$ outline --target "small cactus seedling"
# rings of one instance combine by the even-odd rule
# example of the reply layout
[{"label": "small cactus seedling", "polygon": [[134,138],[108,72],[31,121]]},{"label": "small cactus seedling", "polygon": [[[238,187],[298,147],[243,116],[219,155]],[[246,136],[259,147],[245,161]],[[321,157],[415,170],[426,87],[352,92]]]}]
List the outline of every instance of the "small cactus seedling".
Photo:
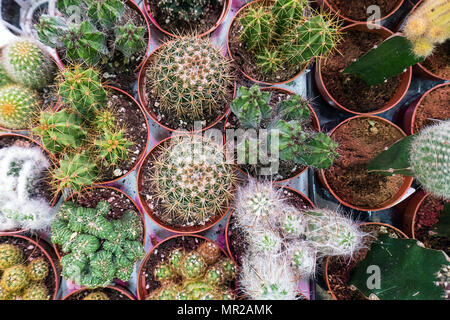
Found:
[{"label": "small cactus seedling", "polygon": [[22,297],[23,300],[49,300],[50,298],[47,288],[42,284],[40,283],[33,283],[28,286],[24,291]]},{"label": "small cactus seedling", "polygon": [[94,124],[95,127],[101,131],[110,130],[114,129],[116,124],[116,117],[113,111],[107,109],[103,109],[98,111],[95,117]]},{"label": "small cactus seedling", "polygon": [[128,150],[132,143],[126,138],[123,130],[116,131],[116,132],[105,130],[102,135],[95,140],[94,145],[98,148],[99,154],[100,159],[104,162],[110,165],[116,165],[120,161],[125,160],[128,154]]},{"label": "small cactus seedling", "polygon": [[146,31],[144,27],[138,27],[130,20],[123,26],[119,26],[116,30],[116,35],[115,48],[121,52],[122,52],[125,57],[129,57],[138,52],[146,46],[146,42],[144,40],[145,33]]},{"label": "small cactus seedling", "polygon": [[42,258],[38,258],[33,260],[28,264],[27,269],[28,276],[30,280],[35,281],[42,281],[48,276],[49,272],[49,267],[47,262]]},{"label": "small cactus seedling", "polygon": [[13,245],[9,244],[1,244],[0,247],[0,270],[4,270],[14,265],[18,264],[22,261],[23,257],[22,251],[17,247]]},{"label": "small cactus seedling", "polygon": [[0,283],[1,287],[8,292],[13,293],[18,293],[28,285],[29,281],[27,274],[27,270],[25,266],[21,265],[15,265],[10,267],[3,272]]},{"label": "small cactus seedling", "polygon": [[12,130],[27,129],[31,126],[31,121],[37,114],[41,104],[41,101],[37,93],[33,90],[18,84],[12,84],[0,88],[0,125]]},{"label": "small cactus seedling", "polygon": [[404,138],[380,154],[368,164],[368,168],[369,172],[374,172],[385,175],[400,174],[416,177],[425,189],[432,194],[445,199],[450,199],[450,148],[449,144],[450,138],[450,121],[448,120],[433,126],[427,127],[417,134]]},{"label": "small cactus seedling", "polygon": [[238,90],[237,97],[233,101],[231,105],[231,110],[239,119],[241,125],[245,128],[259,128],[262,121],[270,117],[272,111],[269,104],[270,98],[270,92],[261,92],[256,84],[255,85],[250,88],[246,88],[245,86],[241,86]]},{"label": "small cactus seedling", "polygon": [[2,63],[9,77],[16,82],[35,89],[41,89],[51,83],[55,77],[56,65],[48,53],[46,53],[39,43],[33,40],[24,38],[20,38],[6,45],[2,52]]}]

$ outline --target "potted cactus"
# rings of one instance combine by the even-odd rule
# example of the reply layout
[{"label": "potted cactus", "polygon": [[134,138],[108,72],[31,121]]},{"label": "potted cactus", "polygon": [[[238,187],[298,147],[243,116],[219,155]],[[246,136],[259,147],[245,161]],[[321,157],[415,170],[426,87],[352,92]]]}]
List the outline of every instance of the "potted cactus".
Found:
[{"label": "potted cactus", "polygon": [[151,21],[161,32],[172,37],[177,37],[188,34],[194,33],[203,36],[210,34],[219,26],[226,17],[232,1],[228,0],[185,0],[175,1],[165,0],[161,1],[151,0],[144,0],[144,6]]},{"label": "potted cactus", "polygon": [[13,233],[23,231],[24,229],[36,231],[44,230],[49,227],[50,223],[53,218],[55,213],[53,207],[58,198],[58,194],[55,194],[49,182],[50,172],[55,165],[52,165],[53,157],[39,143],[32,139],[18,134],[2,134],[0,137],[0,176],[2,182],[0,186],[0,233]]},{"label": "potted cactus", "polygon": [[106,286],[108,287],[94,289],[84,288],[79,289],[65,296],[62,300],[76,301],[87,300],[135,300],[134,295],[127,290],[118,286]]},{"label": "potted cactus", "polygon": [[58,292],[59,284],[59,273],[54,263],[50,254],[44,247],[44,242],[41,240],[35,241],[24,236],[14,235],[15,236],[1,235],[0,240],[0,300],[55,300]]},{"label": "potted cactus", "polygon": [[233,165],[227,161],[223,146],[218,144],[207,138],[194,135],[180,135],[165,139],[153,148],[147,155],[140,166],[137,179],[139,199],[149,217],[160,226],[170,231],[187,233],[198,232],[208,229],[221,220],[228,211],[234,198],[235,187],[237,180]]},{"label": "potted cactus", "polygon": [[52,83],[56,74],[57,67],[54,61],[41,44],[34,40],[27,38],[19,38],[9,43],[1,50],[0,59],[0,128],[14,131],[31,129],[33,119],[37,116],[40,110],[47,106],[53,107],[58,100],[53,93]]},{"label": "potted cactus", "polygon": [[51,226],[51,239],[56,248],[59,255],[62,268],[62,275],[80,285],[90,288],[104,287],[110,284],[116,279],[127,282],[130,278],[135,268],[135,263],[145,255],[144,247],[145,227],[142,216],[133,201],[120,191],[113,188],[98,187],[86,190],[76,199],[70,199],[61,206]]},{"label": "potted cactus", "polygon": [[137,102],[125,92],[113,87],[104,86],[100,81],[99,72],[92,68],[75,67],[62,71],[58,92],[61,96],[63,105],[60,111],[52,112],[41,112],[35,127],[32,131],[42,142],[45,147],[60,159],[58,168],[52,171],[53,182],[56,190],[61,191],[67,188],[74,192],[79,192],[85,187],[95,183],[102,183],[116,180],[125,176],[135,168],[144,155],[148,142],[149,136],[147,120],[143,111]]},{"label": "potted cactus", "polygon": [[138,296],[140,300],[235,300],[234,284],[236,273],[236,266],[226,255],[224,251],[215,243],[208,239],[200,236],[173,236],[161,242],[150,251],[142,263],[138,276]]},{"label": "potted cactus", "polygon": [[[39,23],[35,26],[38,32],[39,39],[42,43],[55,49],[65,65],[76,63],[85,63],[91,66],[98,66],[102,71],[100,75],[102,79],[120,88],[128,91],[132,89],[131,85],[135,79],[135,72],[142,62],[149,48],[150,36],[150,29],[145,16],[138,6],[131,0],[108,0],[104,1],[84,0],[69,1],[63,0],[57,0],[57,8],[60,14],[56,16],[41,15]],[[74,6],[80,8],[76,13],[72,12]]]},{"label": "potted cactus", "polygon": [[333,51],[340,39],[338,31],[339,23],[335,18],[323,12],[316,11],[311,8],[306,0],[258,0],[247,4],[238,11],[232,22],[228,31],[227,40],[228,51],[230,55],[236,62],[244,76],[254,81],[269,84],[279,84],[288,82],[305,70],[311,59],[326,55]]},{"label": "potted cactus", "polygon": [[[231,104],[231,113],[225,124],[225,128],[227,140],[225,145],[231,150],[235,150],[235,160],[241,170],[255,177],[264,177],[273,180],[286,180],[301,174],[309,166],[317,168],[328,168],[337,156],[336,149],[338,145],[325,134],[320,132],[320,125],[316,115],[305,99],[289,91],[278,88],[265,88],[261,90],[255,85],[249,88],[243,86],[239,88],[237,96]],[[268,159],[264,159],[262,154],[258,154],[263,146],[267,146]],[[239,134],[245,130],[244,135]],[[276,152],[278,147],[279,157]]]},{"label": "potted cactus", "polygon": [[198,131],[205,130],[215,125],[224,117],[228,110],[228,106],[234,94],[234,83],[232,66],[229,60],[224,57],[220,49],[214,47],[209,39],[201,39],[190,35],[166,42],[149,56],[142,68],[138,80],[138,86],[140,102],[154,121],[170,131]]}]

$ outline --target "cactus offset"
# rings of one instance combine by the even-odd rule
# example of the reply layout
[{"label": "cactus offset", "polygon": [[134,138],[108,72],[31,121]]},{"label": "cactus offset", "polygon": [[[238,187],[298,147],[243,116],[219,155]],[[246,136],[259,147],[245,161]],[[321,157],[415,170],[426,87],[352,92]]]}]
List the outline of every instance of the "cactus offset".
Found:
[{"label": "cactus offset", "polygon": [[50,298],[47,288],[42,284],[40,283],[34,283],[25,288],[22,297],[23,300],[49,300]]},{"label": "cactus offset", "polygon": [[27,268],[23,265],[15,265],[6,269],[5,269],[1,277],[0,284],[2,288],[8,292],[13,293],[18,293],[28,285],[29,281],[27,274]]},{"label": "cactus offset", "polygon": [[116,117],[114,112],[110,110],[106,109],[104,109],[98,111],[95,117],[94,124],[95,127],[101,131],[110,130],[114,129],[116,124]]},{"label": "cactus offset", "polygon": [[101,136],[94,141],[94,145],[98,148],[100,160],[110,165],[115,165],[121,161],[125,160],[127,158],[128,152],[129,147],[133,144],[126,138],[123,130],[115,131],[105,130]]},{"label": "cactus offset", "polygon": [[129,57],[146,47],[146,43],[144,40],[145,33],[146,31],[144,27],[137,27],[130,19],[124,26],[120,26],[116,29],[116,33],[115,48],[121,52],[122,52],[125,57]]},{"label": "cactus offset", "polygon": [[37,93],[33,90],[18,84],[11,84],[0,88],[0,125],[10,129],[18,130],[19,129],[28,129],[31,125],[31,121],[37,114],[41,104],[41,100]]},{"label": "cactus offset", "polygon": [[270,92],[261,92],[258,86],[255,85],[248,89],[242,85],[238,90],[237,97],[232,101],[231,108],[232,112],[238,117],[241,125],[245,128],[259,128],[262,121],[270,117],[272,111],[269,104],[270,98]]},{"label": "cactus offset", "polygon": [[49,266],[47,262],[42,258],[38,258],[33,260],[28,264],[27,269],[28,276],[30,280],[35,281],[41,281],[45,279],[48,276],[49,272]]},{"label": "cactus offset", "polygon": [[22,251],[17,247],[13,245],[9,244],[0,244],[0,270],[4,270],[14,265],[18,264],[22,261],[23,257]]}]

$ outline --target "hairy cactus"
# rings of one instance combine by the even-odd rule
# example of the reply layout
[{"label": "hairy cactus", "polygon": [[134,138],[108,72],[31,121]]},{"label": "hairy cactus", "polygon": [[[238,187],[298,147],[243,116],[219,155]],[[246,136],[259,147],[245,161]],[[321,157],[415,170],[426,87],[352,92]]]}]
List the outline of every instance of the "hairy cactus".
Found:
[{"label": "hairy cactus", "polygon": [[62,110],[58,112],[41,112],[38,125],[31,130],[34,134],[38,135],[46,149],[53,153],[60,153],[69,148],[79,148],[83,143],[87,133],[82,124],[82,120],[76,113],[70,113],[65,110]]},{"label": "hairy cactus", "polygon": [[154,158],[151,170],[151,183],[157,197],[164,209],[161,215],[162,219],[174,225],[201,225],[223,213],[230,205],[234,196],[234,188],[236,181],[236,176],[231,164],[226,162],[223,146],[219,147],[207,139],[196,136],[176,136],[171,139],[168,146],[162,146],[161,152]]},{"label": "hairy cactus", "polygon": [[22,297],[23,300],[49,300],[50,298],[47,288],[42,284],[40,283],[34,283],[25,288]]},{"label": "hairy cactus", "polygon": [[115,48],[121,52],[122,52],[125,57],[129,57],[143,49],[146,45],[144,38],[146,31],[144,27],[137,27],[130,19],[124,26],[120,26],[116,29],[116,33]]},{"label": "hairy cactus", "polygon": [[250,8],[246,14],[239,20],[243,27],[241,38],[246,44],[248,50],[255,51],[259,51],[268,46],[270,42],[271,38],[271,30],[273,23],[273,18],[270,12],[268,12],[262,7],[256,9]]},{"label": "hairy cactus", "polygon": [[110,300],[107,294],[103,292],[99,291],[94,291],[87,295],[83,300]]},{"label": "hairy cactus", "polygon": [[215,5],[224,1],[220,0],[182,0],[176,1],[166,0],[162,0],[158,2],[158,9],[164,14],[166,23],[173,22],[179,20],[185,21],[187,23],[192,23],[193,21],[197,21],[204,17],[204,13],[203,9],[207,7]]},{"label": "hairy cactus", "polygon": [[28,285],[29,281],[27,274],[27,270],[25,266],[21,265],[15,265],[6,269],[5,269],[1,277],[0,284],[3,289],[11,293],[15,293],[19,292],[23,289]]},{"label": "hairy cactus", "polygon": [[11,84],[0,88],[0,125],[1,125],[9,129],[19,130],[20,129],[28,129],[31,125],[31,121],[36,115],[41,104],[41,100],[36,92],[24,86],[16,84]]},{"label": "hairy cactus", "polygon": [[105,130],[102,135],[95,140],[94,145],[98,148],[99,154],[100,159],[110,165],[116,165],[119,161],[124,160],[127,158],[129,148],[133,144],[125,136],[123,130],[113,131]]},{"label": "hairy cactus", "polygon": [[47,262],[42,258],[38,258],[33,260],[28,264],[27,269],[28,276],[30,280],[35,281],[40,281],[44,280],[47,276],[49,272],[49,267]]},{"label": "hairy cactus", "polygon": [[46,86],[52,82],[54,78],[56,69],[56,65],[48,53],[44,51],[39,43],[33,40],[24,38],[20,38],[8,44],[2,51],[2,63],[9,77],[16,82],[35,89],[40,89]]},{"label": "hairy cactus", "polygon": [[13,245],[9,244],[1,244],[0,247],[0,270],[4,270],[14,265],[18,264],[22,261],[23,257],[22,251],[17,247]]},{"label": "hairy cactus", "polygon": [[197,120],[202,121],[208,116],[215,113],[217,109],[226,104],[232,82],[232,75],[230,63],[222,54],[220,49],[214,48],[210,40],[196,37],[184,37],[168,42],[154,53],[154,61],[147,71],[147,80],[150,84],[155,98],[159,101],[161,110],[168,114],[173,115],[190,124]]},{"label": "hairy cactus", "polygon": [[368,165],[369,172],[374,172],[385,175],[400,174],[416,177],[426,190],[436,196],[446,199],[450,199],[450,148],[449,144],[450,138],[450,121],[448,120],[433,126],[427,127],[417,134],[404,138],[374,158]]},{"label": "hairy cactus", "polygon": [[130,224],[130,214],[138,215],[134,212],[127,212],[127,221],[123,221],[125,214],[121,219],[111,220],[107,218],[110,209],[109,202],[103,201],[98,203],[96,209],[85,208],[69,202],[64,204],[60,209],[56,218],[52,223],[52,234],[51,239],[53,243],[61,246],[61,250],[66,254],[61,258],[62,272],[63,276],[89,288],[104,287],[112,282],[115,277],[128,282],[132,272],[135,262],[143,257],[145,253],[142,245],[137,239],[142,231],[142,224],[136,225],[135,230],[129,230]]},{"label": "hairy cactus", "polygon": [[257,253],[268,255],[276,255],[280,250],[282,246],[282,239],[277,232],[272,231],[270,230],[259,230],[253,233],[251,237],[249,237],[249,243],[253,251]]},{"label": "hairy cactus", "polygon": [[109,28],[114,27],[116,23],[120,20],[125,10],[125,6],[123,0],[104,0],[100,1],[96,0],[84,0],[88,7],[87,14],[92,21],[100,25],[105,29]]},{"label": "hairy cactus", "polygon": [[308,242],[302,241],[297,241],[292,243],[291,243],[287,249],[289,259],[291,263],[291,267],[295,273],[302,277],[309,277],[313,275],[315,271],[316,266],[317,254],[313,246],[311,246]]},{"label": "hairy cactus", "polygon": [[239,119],[240,124],[245,128],[259,128],[262,121],[270,117],[272,111],[269,104],[270,98],[270,92],[261,92],[257,85],[254,85],[250,88],[246,88],[245,86],[241,86],[238,90],[237,97],[232,101],[231,108],[232,111]]}]

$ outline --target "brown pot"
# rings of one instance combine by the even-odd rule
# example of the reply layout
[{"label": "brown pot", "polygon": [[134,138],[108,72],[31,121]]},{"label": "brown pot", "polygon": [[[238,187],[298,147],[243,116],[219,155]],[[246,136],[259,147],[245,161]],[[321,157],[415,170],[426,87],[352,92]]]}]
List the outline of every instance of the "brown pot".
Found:
[{"label": "brown pot", "polygon": [[[319,120],[314,110],[308,102],[308,107],[311,113],[312,119],[312,123],[315,130],[320,132],[321,129]],[[283,88],[277,87],[265,87],[267,88],[262,88],[259,90],[264,91],[278,91],[278,92],[290,95],[295,95],[296,93],[292,91]],[[297,173],[293,176],[282,180],[274,180],[277,182],[282,183],[287,182],[299,176],[304,172],[306,171],[308,167],[305,167],[305,168]],[[226,116],[224,127],[224,132],[226,132],[228,123],[229,123],[229,118],[232,114],[230,113]],[[244,175],[247,177],[248,173],[244,172],[238,164],[236,164],[237,169]],[[224,137],[224,144],[226,148],[227,148],[226,134]],[[230,152],[230,150],[226,151]],[[253,177],[256,178],[258,177]]]},{"label": "brown pot", "polygon": [[[297,74],[290,78],[286,80],[278,82],[267,82],[260,80],[254,78],[246,73],[238,66],[240,72],[248,79],[256,83],[263,85],[280,85],[288,83],[292,81],[304,72],[308,67],[313,60],[312,58],[308,63],[305,63],[304,67]],[[231,59],[234,60],[233,53],[230,49],[230,31],[232,26],[236,20],[239,15],[248,7],[254,5],[257,1],[264,2],[272,0],[253,0],[241,7],[234,16],[231,22],[227,32],[227,51]]]},{"label": "brown pot", "polygon": [[[137,294],[138,300],[145,300],[149,293],[146,288],[146,285],[144,273],[144,269],[148,261],[156,249],[167,242],[175,238],[183,237],[192,237],[196,238],[213,243],[213,241],[203,236],[199,235],[173,235],[163,240],[156,245],[148,252],[146,256],[142,262],[138,272],[137,279]],[[226,251],[221,248],[221,251],[225,257],[228,257]]]},{"label": "brown pot", "polygon": [[85,291],[101,291],[105,289],[108,289],[113,291],[117,291],[121,294],[127,297],[129,299],[123,299],[126,300],[136,300],[136,297],[128,290],[119,286],[107,286],[107,287],[99,289],[94,289],[82,288],[72,292],[63,297],[62,300],[71,300],[71,296],[72,297],[81,293]]},{"label": "brown pot", "polygon": [[150,155],[162,145],[169,142],[172,137],[176,137],[181,135],[176,135],[164,139],[154,146],[145,157],[143,161],[140,164],[137,175],[137,191],[139,198],[140,203],[148,217],[156,224],[160,227],[168,231],[176,233],[190,234],[195,233],[200,233],[207,230],[211,228],[224,218],[231,208],[232,204],[231,202],[230,205],[217,219],[211,220],[203,226],[197,226],[175,227],[170,225],[162,220],[154,214],[152,209],[148,205],[144,198],[141,194],[142,186],[142,172],[144,164],[148,161]]},{"label": "brown pot", "polygon": [[[364,113],[354,111],[341,104],[331,95],[322,79],[322,65],[325,60],[321,59],[317,61],[315,71],[315,81],[318,89],[321,95],[327,103],[333,107],[354,114],[378,114],[386,111],[396,106],[405,96],[409,88],[412,77],[412,67],[407,68],[407,71],[401,74],[399,87],[393,97],[389,100],[385,106],[372,112]],[[341,31],[343,32],[356,30],[357,31],[362,31],[370,33],[374,33],[379,35],[386,39],[387,38],[393,35],[393,32],[386,28],[381,26],[377,29],[368,29],[369,24],[360,22],[342,28]]]},{"label": "brown pot", "polygon": [[[146,92],[146,73],[147,69],[153,58],[153,54],[159,50],[162,45],[156,49],[146,58],[142,67],[139,71],[138,78],[138,84],[137,82],[139,100],[144,109],[145,113],[155,122],[160,126],[165,129],[171,132],[180,133],[186,133],[187,131],[179,130],[168,127],[158,120],[156,115],[154,111],[150,108],[149,103]],[[207,130],[213,127],[223,120],[227,113],[229,112],[230,108],[228,107],[223,113],[214,120],[212,124],[207,124],[205,128],[198,130],[189,131],[191,133],[199,133]],[[233,95],[234,99],[236,92],[236,82],[234,82]]]},{"label": "brown pot", "polygon": [[[15,133],[0,133],[0,138],[5,137],[11,137],[22,138],[28,140],[43,150],[47,156],[49,160],[53,163],[56,161],[52,153],[51,153],[43,146],[37,141],[30,137],[21,134]],[[9,235],[20,234],[25,232],[29,230],[25,229],[19,229],[21,230],[9,231],[0,231],[0,235]],[[51,207],[54,207],[57,203],[61,194],[59,193],[57,194],[56,194],[51,202]]]},{"label": "brown pot", "polygon": [[419,190],[410,197],[407,204],[406,208],[403,214],[402,221],[402,230],[411,238],[415,239],[415,222],[417,213],[422,204],[426,198],[429,194],[423,190]]},{"label": "brown pot", "polygon": [[[332,296],[334,300],[338,300],[329,282],[328,277],[329,273],[328,271],[328,267],[330,262],[330,258],[328,257],[327,256],[325,263],[324,273],[323,276],[325,280],[328,289],[328,293]],[[399,233],[403,238],[408,239],[408,236],[405,234],[400,230],[388,224],[375,222],[370,222],[366,223],[362,223],[360,226],[376,225],[380,226],[384,226],[388,228],[392,229]]]},{"label": "brown pot", "polygon": [[50,300],[57,300],[58,291],[60,283],[60,267],[58,261],[56,257],[55,252],[53,252],[52,247],[45,241],[37,237],[34,240],[27,236],[23,235],[17,235],[0,234],[0,240],[7,238],[19,238],[30,243],[43,252],[47,260],[50,264],[50,272],[53,272],[55,281],[55,289],[53,294]]},{"label": "brown pot", "polygon": [[[202,37],[208,35],[214,31],[216,30],[226,17],[231,6],[231,0],[225,0],[223,7],[222,13],[217,21],[210,29],[205,32],[201,33],[198,37]],[[154,26],[155,26],[163,33],[171,37],[178,38],[183,37],[180,35],[176,35],[167,31],[159,25],[151,13],[151,7],[149,3],[149,0],[143,0],[145,12],[148,17]]]},{"label": "brown pot", "polygon": [[[359,207],[355,205],[349,203],[341,199],[331,188],[327,181],[324,170],[320,170],[318,173],[320,180],[327,190],[342,204],[346,206],[357,210],[364,211],[378,211],[386,209],[391,207],[395,205],[407,192],[411,186],[414,178],[405,176],[403,185],[398,191],[390,200],[386,201],[377,207],[367,208],[369,207]],[[350,121],[356,118],[371,118],[380,121],[384,122],[394,127],[400,131],[405,138],[406,134],[398,126],[387,120],[383,118],[376,116],[364,115],[359,116],[355,116],[343,121],[332,130],[329,134],[331,137],[335,131],[340,127],[344,125]]]}]

